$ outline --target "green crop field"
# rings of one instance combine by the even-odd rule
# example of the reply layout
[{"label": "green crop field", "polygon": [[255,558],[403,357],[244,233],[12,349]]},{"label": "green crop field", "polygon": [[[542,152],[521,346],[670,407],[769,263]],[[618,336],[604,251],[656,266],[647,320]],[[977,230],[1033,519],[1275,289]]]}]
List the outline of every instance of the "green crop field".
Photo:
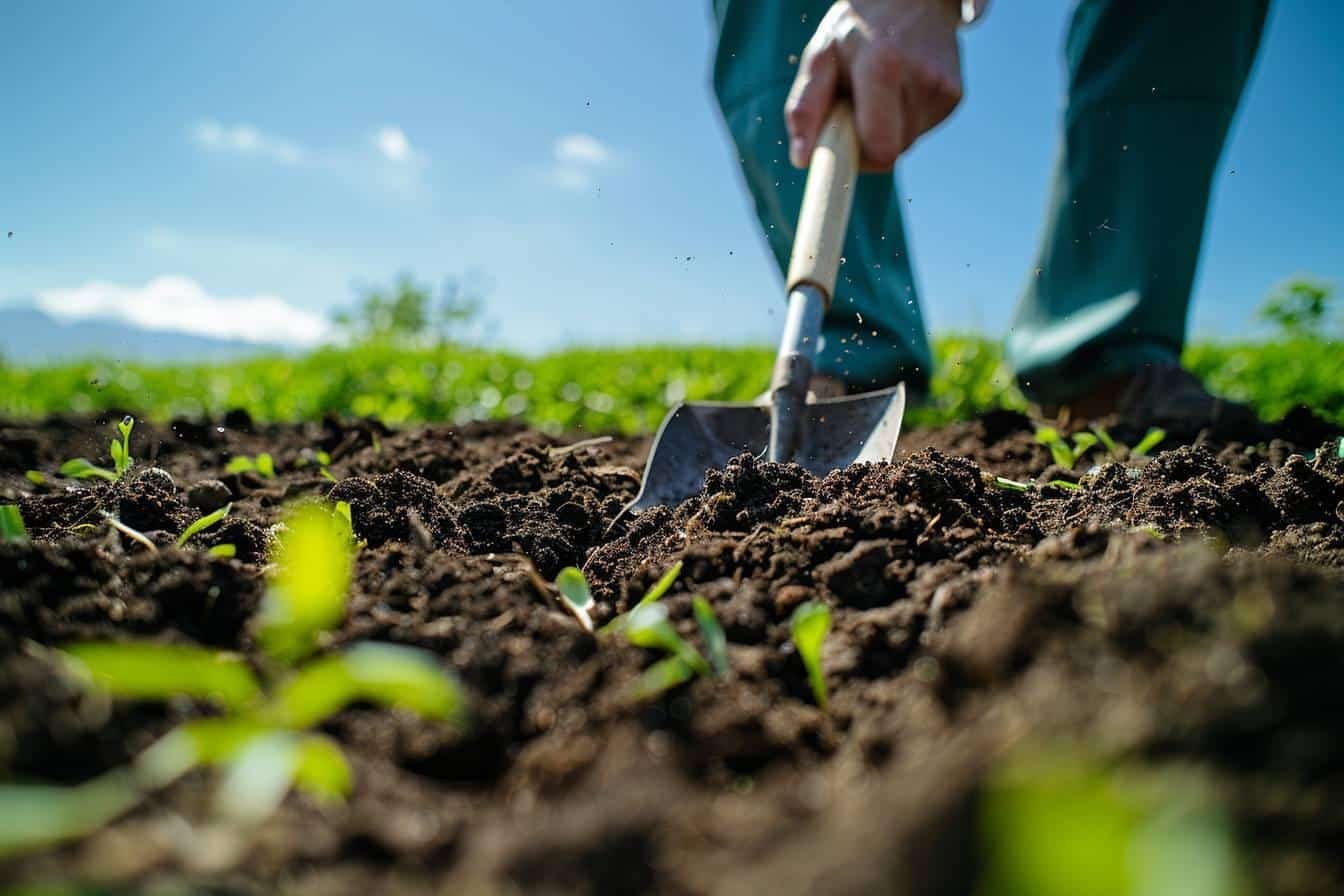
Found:
[{"label": "green crop field", "polygon": [[[213,414],[241,407],[260,420],[287,421],[316,418],[327,412],[380,418],[389,423],[516,418],[552,431],[641,432],[655,428],[668,406],[682,399],[748,400],[765,388],[772,358],[766,347],[655,346],[624,348],[576,348],[538,356],[454,346],[408,350],[391,343],[368,343],[348,348],[325,348],[303,355],[265,355],[225,363],[150,365],[96,359],[35,367],[0,365],[0,415],[26,419],[56,413],[128,410],[159,418]],[[1227,397],[1250,401],[1266,418],[1277,418],[1296,404],[1306,404],[1322,417],[1344,423],[1344,343],[1303,337],[1264,343],[1199,343],[1187,350],[1186,363]],[[1004,365],[998,343],[978,336],[946,335],[934,340],[938,361],[930,403],[911,412],[912,422],[927,424],[960,419],[993,407],[1026,407]]]}]

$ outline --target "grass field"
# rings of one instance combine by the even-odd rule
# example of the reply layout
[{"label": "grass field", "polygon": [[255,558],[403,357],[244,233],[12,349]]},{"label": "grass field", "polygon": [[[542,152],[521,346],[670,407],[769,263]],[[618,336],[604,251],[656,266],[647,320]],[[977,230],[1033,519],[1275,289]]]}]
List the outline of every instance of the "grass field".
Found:
[{"label": "grass field", "polygon": [[[550,431],[641,432],[655,427],[669,405],[684,398],[746,401],[764,389],[771,364],[770,349],[754,347],[657,346],[609,349],[576,348],[536,357],[463,347],[408,350],[390,345],[367,344],[352,348],[326,348],[298,356],[261,356],[227,363],[158,365],[92,360],[29,368],[0,364],[0,415],[20,418],[107,409],[131,410],[161,419],[216,413],[242,407],[259,420],[292,421],[315,418],[329,412],[380,418],[389,423],[514,417]],[[1264,417],[1275,419],[1296,404],[1308,404],[1321,416],[1344,424],[1344,342],[1300,338],[1266,343],[1202,343],[1188,349],[1186,363],[1224,395],[1253,403]],[[938,362],[930,404],[911,413],[914,423],[937,424],[995,407],[1024,408],[1025,404],[1003,363],[998,343],[978,336],[947,335],[934,340]]]}]

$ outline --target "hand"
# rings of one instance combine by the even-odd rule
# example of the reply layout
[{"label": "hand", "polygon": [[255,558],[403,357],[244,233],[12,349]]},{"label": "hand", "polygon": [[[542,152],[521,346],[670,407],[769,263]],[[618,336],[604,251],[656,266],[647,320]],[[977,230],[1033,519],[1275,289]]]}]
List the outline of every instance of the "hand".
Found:
[{"label": "hand", "polygon": [[839,0],[832,5],[805,49],[784,110],[790,138],[790,159],[795,166],[805,168],[838,90],[845,89],[852,96],[864,170],[887,171],[918,138],[946,119],[962,99],[958,32],[960,0]]}]

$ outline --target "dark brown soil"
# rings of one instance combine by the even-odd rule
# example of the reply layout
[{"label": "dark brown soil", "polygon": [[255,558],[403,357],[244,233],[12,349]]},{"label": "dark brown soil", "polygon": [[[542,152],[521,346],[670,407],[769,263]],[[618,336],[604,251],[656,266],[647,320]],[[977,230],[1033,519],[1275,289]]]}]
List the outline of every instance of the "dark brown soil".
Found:
[{"label": "dark brown soil", "polygon": [[[330,647],[371,639],[425,647],[456,671],[473,694],[473,726],[461,731],[393,711],[356,706],[327,723],[357,771],[349,804],[324,807],[296,794],[246,841],[210,825],[211,773],[195,772],[108,828],[80,842],[0,865],[0,880],[90,880],[133,889],[166,882],[215,892],[972,893],[980,864],[977,811],[987,770],[1015,746],[1065,739],[1101,759],[1195,767],[1231,813],[1259,884],[1268,893],[1344,892],[1344,465],[1328,432],[1304,416],[1250,445],[1193,438],[1152,458],[1105,464],[1088,475],[1054,469],[1025,417],[1000,412],[967,424],[907,434],[895,464],[851,468],[822,479],[745,456],[709,476],[701,496],[608,529],[637,486],[646,440],[576,447],[513,425],[429,426],[395,433],[368,421],[261,427],[237,413],[220,422],[136,427],[137,471],[124,483],[75,484],[50,475],[65,458],[105,450],[108,421],[83,418],[0,424],[0,501],[18,501],[34,542],[0,546],[0,778],[77,782],[125,762],[202,705],[105,703],[58,675],[45,648],[83,639],[150,638],[251,652],[269,531],[284,503],[304,494],[348,500],[361,549],[348,615]],[[730,679],[699,679],[649,703],[632,700],[629,686],[653,654],[583,633],[546,583],[565,565],[582,565],[594,588],[598,624],[625,610],[678,559],[685,569],[665,601],[682,634],[695,639],[690,596],[707,597],[729,637]],[[806,599],[829,603],[835,622],[824,653],[831,712],[817,710],[787,630],[791,612]],[[231,518],[178,550],[173,538],[203,511],[232,499]],[[280,475],[224,474],[229,458],[272,453]],[[157,554],[107,527],[107,511],[159,544]],[[302,460],[329,451],[335,485]],[[1026,493],[996,486],[995,475],[1040,483]],[[236,559],[208,557],[206,546],[236,544]],[[23,476],[31,468],[49,473],[40,487]]]}]

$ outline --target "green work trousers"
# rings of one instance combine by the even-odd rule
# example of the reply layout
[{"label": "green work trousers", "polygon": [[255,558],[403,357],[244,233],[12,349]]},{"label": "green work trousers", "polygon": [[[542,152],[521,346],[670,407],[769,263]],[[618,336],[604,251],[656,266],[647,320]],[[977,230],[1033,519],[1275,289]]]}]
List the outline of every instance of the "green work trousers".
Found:
[{"label": "green work trousers", "polygon": [[[1213,178],[1228,130],[1257,51],[1270,0],[1079,0],[1066,35],[1067,93],[1060,144],[1041,245],[1007,338],[1007,355],[1026,394],[1039,402],[1066,401],[1101,380],[1153,363],[1175,362],[1184,343],[1187,312]],[[713,84],[767,239],[782,271],[787,267],[805,175],[789,165],[783,107],[802,49],[829,6],[829,0],[713,0],[718,32]],[[818,368],[863,389],[904,381],[918,389],[927,382],[932,360],[917,297],[894,175],[860,175],[835,299],[825,323]],[[1013,4],[997,4],[982,27],[993,27],[993,17],[1014,15]],[[983,164],[995,164],[990,146]]]}]

